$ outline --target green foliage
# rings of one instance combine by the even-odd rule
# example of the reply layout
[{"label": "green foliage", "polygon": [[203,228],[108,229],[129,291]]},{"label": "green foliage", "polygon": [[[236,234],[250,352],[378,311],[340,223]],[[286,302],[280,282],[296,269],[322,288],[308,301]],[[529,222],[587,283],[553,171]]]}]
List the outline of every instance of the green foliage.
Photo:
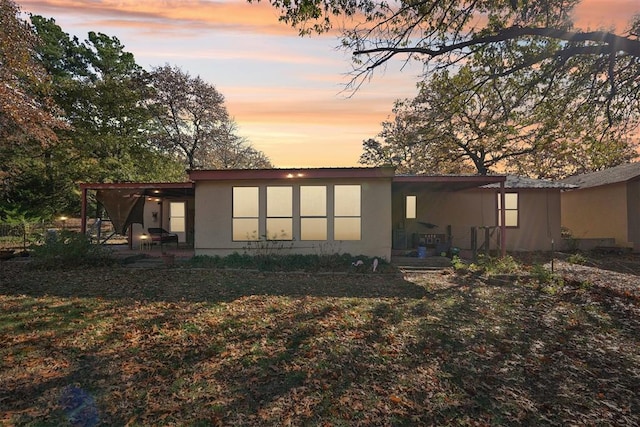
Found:
[{"label": "green foliage", "polygon": [[572,264],[586,265],[588,263],[588,259],[581,253],[579,252],[575,252],[577,253],[572,254],[567,258],[567,262],[568,262]]},{"label": "green foliage", "polygon": [[452,257],[452,259],[451,264],[455,271],[462,271],[468,269],[468,265],[458,256],[456,255]]},{"label": "green foliage", "polygon": [[[362,273],[373,272],[373,267],[374,258],[363,256],[355,257],[349,254],[280,254],[274,253],[255,255],[245,253],[241,254],[236,252],[224,257],[216,256],[195,256],[190,261],[190,265],[195,267],[214,268],[247,269],[256,269],[262,271],[294,271],[317,272],[355,272]],[[394,267],[384,260],[378,258],[378,266],[375,272],[395,272]]]},{"label": "green foliage", "polygon": [[511,255],[506,255],[503,257],[497,257],[487,256],[480,254],[476,262],[466,265],[458,258],[456,256],[452,261],[455,270],[464,272],[467,271],[488,276],[520,274],[523,270],[523,266]]},{"label": "green foliage", "polygon": [[540,264],[535,264],[530,268],[530,273],[532,277],[537,283],[542,284],[549,284],[558,283],[562,279],[551,271],[551,270]]},{"label": "green foliage", "polygon": [[53,269],[58,268],[71,268],[83,266],[102,266],[114,264],[115,260],[110,251],[100,245],[92,244],[90,240],[86,235],[65,230],[47,233],[42,244],[34,247],[32,252],[34,265],[41,268]]}]

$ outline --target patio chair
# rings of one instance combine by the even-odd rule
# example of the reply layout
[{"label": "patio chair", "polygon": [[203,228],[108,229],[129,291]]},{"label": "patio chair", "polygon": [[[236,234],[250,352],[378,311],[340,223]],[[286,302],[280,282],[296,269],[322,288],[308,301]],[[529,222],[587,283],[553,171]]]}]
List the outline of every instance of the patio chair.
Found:
[{"label": "patio chair", "polygon": [[157,227],[152,227],[147,229],[148,232],[151,238],[152,243],[157,241],[161,245],[164,243],[168,243],[175,242],[177,249],[179,241],[177,234],[169,232],[162,228]]}]

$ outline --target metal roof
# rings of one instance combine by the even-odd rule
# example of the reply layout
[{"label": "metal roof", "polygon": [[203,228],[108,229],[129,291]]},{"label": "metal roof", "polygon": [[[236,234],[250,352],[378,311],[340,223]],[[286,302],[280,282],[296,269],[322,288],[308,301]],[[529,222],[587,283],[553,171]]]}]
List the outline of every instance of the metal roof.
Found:
[{"label": "metal roof", "polygon": [[232,169],[210,170],[195,170],[189,171],[189,177],[192,181],[211,180],[251,180],[274,179],[330,179],[359,178],[392,178],[394,175],[394,168],[390,167],[365,167],[361,168],[310,168],[256,169]]},{"label": "metal roof", "polygon": [[640,163],[638,162],[624,164],[595,172],[572,176],[561,181],[563,183],[575,185],[578,188],[587,188],[629,181],[636,178],[640,177]]},{"label": "metal roof", "polygon": [[[577,186],[561,182],[537,179],[512,175],[507,175],[504,187],[507,189],[570,189],[575,188]],[[500,186],[496,184],[490,184],[482,187],[483,188],[497,188]]]}]

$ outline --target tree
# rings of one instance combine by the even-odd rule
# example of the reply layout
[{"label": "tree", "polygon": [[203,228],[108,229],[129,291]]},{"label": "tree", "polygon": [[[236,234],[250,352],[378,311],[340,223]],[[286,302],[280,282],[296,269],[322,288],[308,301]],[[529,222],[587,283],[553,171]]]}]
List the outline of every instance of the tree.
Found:
[{"label": "tree", "polygon": [[[589,111],[576,112],[566,107],[573,102],[568,96],[560,100],[549,96],[537,86],[522,86],[518,74],[484,83],[484,75],[476,73],[471,67],[464,66],[453,76],[446,71],[437,72],[421,85],[419,95],[411,101],[398,101],[394,109],[395,120],[383,123],[382,143],[372,139],[365,141],[360,162],[369,165],[392,164],[405,173],[474,173],[483,174],[504,172],[543,178],[559,178],[578,172],[616,165],[633,157],[633,152],[621,136],[612,132],[604,133],[595,121],[587,124],[585,118],[590,116]],[[571,91],[554,87],[552,93]]]},{"label": "tree", "polygon": [[[31,15],[34,37],[33,57],[50,79],[50,95],[57,105],[68,126],[56,129],[52,139],[46,144],[33,144],[26,140],[19,146],[13,146],[0,152],[0,164],[6,173],[3,183],[3,202],[9,208],[15,208],[45,217],[80,212],[77,182],[109,182],[142,180],[161,181],[175,181],[184,179],[184,168],[177,162],[154,149],[149,141],[151,118],[145,107],[145,100],[150,93],[147,73],[135,63],[133,55],[125,51],[119,40],[101,33],[89,32],[87,40],[81,42],[75,37],[71,38],[53,20]],[[15,139],[21,135],[13,132]]]},{"label": "tree", "polygon": [[[611,145],[611,131],[618,136],[636,133],[639,121],[640,107],[640,17],[636,16],[625,33],[604,30],[587,31],[576,28],[571,19],[574,8],[581,0],[551,1],[501,0],[482,1],[468,0],[423,0],[392,2],[372,0],[308,0],[297,2],[269,0],[281,12],[280,19],[300,29],[301,34],[322,33],[331,30],[340,17],[359,21],[342,31],[342,46],[353,53],[354,69],[353,89],[357,89],[364,80],[393,58],[399,57],[406,61],[414,59],[424,62],[426,79],[435,72],[446,69],[453,74],[463,65],[472,67],[478,75],[484,73],[484,80],[475,79],[467,89],[480,90],[491,81],[517,78],[517,82],[524,87],[532,88],[550,98],[571,98],[571,108],[586,114],[574,122],[588,127],[595,123],[601,132],[594,140],[594,144]],[[583,130],[574,129],[574,135],[580,135]],[[628,142],[623,138],[612,138],[617,141]]]},{"label": "tree", "polygon": [[273,167],[269,159],[264,153],[253,148],[246,139],[237,135],[237,126],[234,120],[230,120],[222,124],[217,140],[211,145],[206,147],[202,156],[203,163],[209,168],[216,169],[250,169],[269,168]]},{"label": "tree", "polygon": [[71,149],[66,154],[75,160],[77,179],[101,182],[138,180],[145,178],[168,180],[183,176],[183,172],[160,176],[146,165],[156,165],[157,153],[150,144],[149,138],[151,119],[145,104],[151,93],[148,73],[137,64],[132,54],[124,50],[124,45],[115,37],[89,31],[87,40],[80,42],[76,37],[70,38],[53,20],[32,15],[32,22],[42,42],[38,50],[42,62],[53,77],[56,101],[64,110],[67,118],[74,128],[60,134],[60,138],[68,142]]},{"label": "tree", "polygon": [[323,33],[332,29],[339,16],[362,21],[343,31],[343,46],[352,51],[359,73],[369,73],[396,56],[416,56],[426,60],[434,60],[444,67],[470,59],[482,51],[497,48],[515,48],[535,42],[549,43],[549,48],[534,55],[514,56],[504,67],[503,74],[509,74],[523,68],[552,63],[561,68],[569,58],[584,56],[605,59],[591,72],[606,75],[610,87],[633,83],[628,72],[633,70],[637,77],[637,60],[640,56],[640,18],[636,17],[626,34],[618,35],[611,31],[584,31],[574,28],[571,18],[574,9],[580,0],[534,2],[525,0],[476,1],[472,0],[421,0],[394,2],[374,0],[309,0],[294,2],[283,0],[268,0],[281,11],[280,20],[300,29],[300,34]]},{"label": "tree", "polygon": [[0,0],[0,144],[6,146],[12,143],[24,143],[25,139],[30,139],[45,145],[56,139],[55,129],[65,126],[50,96],[50,80],[45,70],[37,60],[36,50],[37,39],[26,22],[19,18],[20,10],[12,0]]},{"label": "tree", "polygon": [[235,135],[236,124],[230,119],[224,103],[224,97],[214,86],[206,82],[199,76],[193,77],[179,68],[167,65],[153,69],[151,74],[155,95],[149,106],[158,126],[155,136],[155,143],[160,150],[177,157],[190,169],[207,168],[238,168],[271,166],[268,158],[248,145],[246,141]]}]

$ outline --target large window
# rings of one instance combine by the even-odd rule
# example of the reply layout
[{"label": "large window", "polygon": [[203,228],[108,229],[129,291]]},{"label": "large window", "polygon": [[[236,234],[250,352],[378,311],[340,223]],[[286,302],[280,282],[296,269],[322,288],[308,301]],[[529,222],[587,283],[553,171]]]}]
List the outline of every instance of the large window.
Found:
[{"label": "large window", "polygon": [[233,202],[232,237],[234,241],[259,240],[259,187],[233,187]]},{"label": "large window", "polygon": [[293,188],[290,186],[267,186],[267,208],[266,231],[266,238],[269,240],[293,240],[293,223],[292,218],[293,214],[292,210],[293,204]]},{"label": "large window", "polygon": [[334,240],[361,240],[361,190],[360,185],[336,185],[334,188]]},{"label": "large window", "polygon": [[300,186],[300,240],[327,240],[327,199],[325,186]]},{"label": "large window", "polygon": [[[505,227],[519,227],[518,200],[518,193],[505,193],[505,204],[504,208],[505,218]],[[499,192],[497,195],[498,217],[498,225],[502,225],[501,222],[502,217],[501,212],[502,212],[501,195]]]}]

